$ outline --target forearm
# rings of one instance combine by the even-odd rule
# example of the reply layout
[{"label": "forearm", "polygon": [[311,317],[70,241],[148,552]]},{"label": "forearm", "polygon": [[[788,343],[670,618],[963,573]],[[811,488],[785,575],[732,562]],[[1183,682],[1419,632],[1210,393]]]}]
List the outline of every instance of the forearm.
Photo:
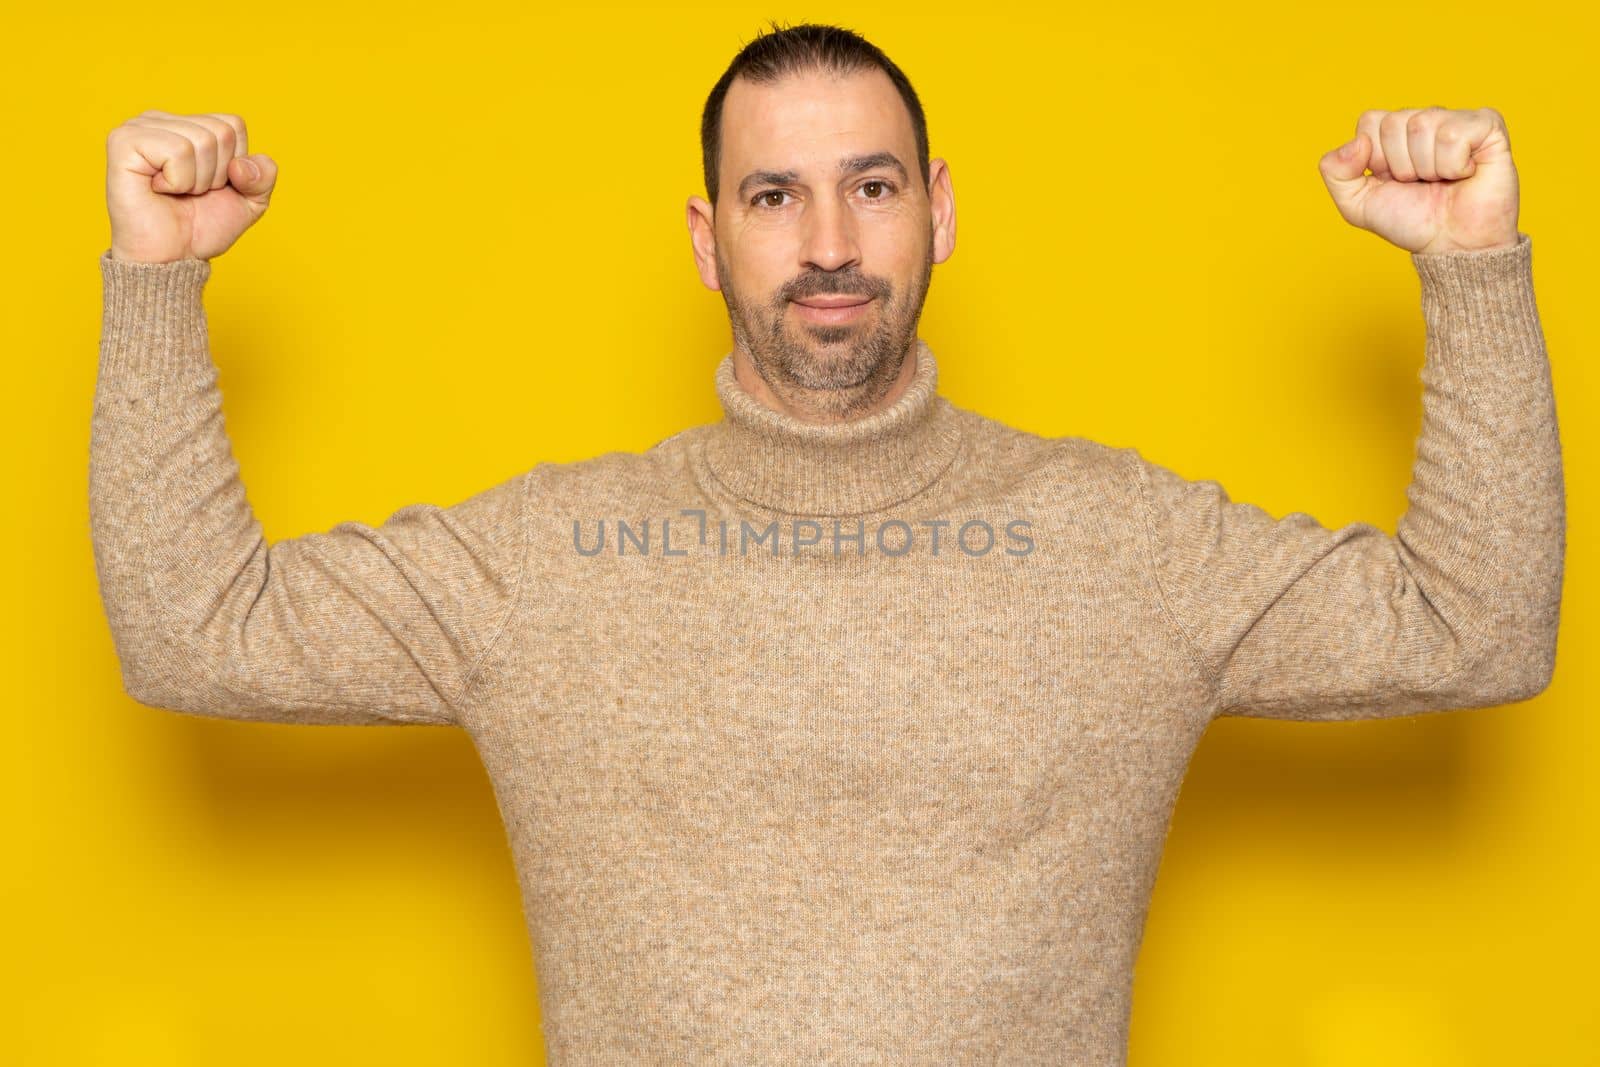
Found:
[{"label": "forearm", "polygon": [[1444,686],[1517,700],[1543,689],[1553,669],[1564,563],[1565,505],[1563,466],[1549,360],[1533,293],[1530,239],[1522,234],[1516,247],[1480,252],[1414,256],[1427,332],[1424,368],[1423,421],[1406,510],[1395,533],[1409,570],[1464,647],[1457,672]]},{"label": "forearm", "polygon": [[260,566],[265,545],[242,486],[224,425],[201,296],[211,265],[196,258],[166,264],[129,263],[101,257],[104,300],[99,369],[91,428],[90,516],[101,594],[129,693],[174,708],[203,698],[193,691],[213,666],[208,661],[216,646],[204,640],[204,621],[248,569]]}]

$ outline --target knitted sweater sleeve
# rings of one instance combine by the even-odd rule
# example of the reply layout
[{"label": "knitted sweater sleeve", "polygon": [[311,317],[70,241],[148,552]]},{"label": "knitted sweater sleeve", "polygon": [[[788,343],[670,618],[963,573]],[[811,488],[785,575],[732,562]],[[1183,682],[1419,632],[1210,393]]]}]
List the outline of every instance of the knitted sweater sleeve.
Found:
[{"label": "knitted sweater sleeve", "polygon": [[1425,326],[1423,416],[1404,513],[1393,537],[1364,521],[1329,530],[1301,511],[1276,519],[1257,506],[1232,500],[1215,480],[1188,480],[1128,449],[1131,480],[1145,515],[1162,607],[1214,696],[1213,714],[1308,720],[1360,719],[1485,706],[1527,699],[1547,687],[1554,668],[1565,550],[1565,491],[1549,360],[1534,297],[1529,236],[1508,249],[1411,256],[1420,281]]},{"label": "knitted sweater sleeve", "polygon": [[146,705],[213,717],[315,724],[419,723],[457,725],[465,694],[511,610],[525,543],[528,475],[518,476],[447,508],[422,503],[402,507],[377,527],[353,521],[268,545],[250,505],[226,434],[202,298],[211,263],[197,258],[156,265],[113,260],[107,251],[100,258],[104,302],[98,374],[91,427],[89,497],[91,530],[100,591],[128,694]]}]

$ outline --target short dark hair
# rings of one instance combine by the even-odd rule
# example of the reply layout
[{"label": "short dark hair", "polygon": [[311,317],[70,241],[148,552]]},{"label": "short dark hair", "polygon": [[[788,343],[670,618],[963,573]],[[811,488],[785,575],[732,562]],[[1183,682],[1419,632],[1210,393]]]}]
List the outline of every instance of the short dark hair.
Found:
[{"label": "short dark hair", "polygon": [[852,30],[830,25],[806,24],[784,27],[773,21],[770,30],[743,46],[712,89],[702,113],[701,131],[704,177],[708,198],[714,208],[718,198],[718,170],[721,144],[720,129],[724,98],[734,79],[740,77],[759,84],[773,84],[788,75],[816,70],[845,74],[876,67],[885,73],[898,91],[909,113],[915,138],[919,167],[926,187],[930,178],[928,140],[925,116],[918,96],[904,73],[880,49]]}]

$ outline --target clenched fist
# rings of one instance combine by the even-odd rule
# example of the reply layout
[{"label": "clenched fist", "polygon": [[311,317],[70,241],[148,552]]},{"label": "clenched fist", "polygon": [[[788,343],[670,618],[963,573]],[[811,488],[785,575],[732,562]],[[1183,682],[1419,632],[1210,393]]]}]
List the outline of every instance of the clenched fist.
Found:
[{"label": "clenched fist", "polygon": [[227,250],[267,209],[278,172],[269,156],[248,153],[246,125],[238,115],[218,113],[180,115],[150,109],[113,129],[107,138],[107,201],[111,227],[111,257],[120,260],[161,263],[188,258],[209,259]]},{"label": "clenched fist", "polygon": [[1519,185],[1503,116],[1493,108],[1458,110],[1434,107],[1391,111],[1370,110],[1360,115],[1354,140],[1323,155],[1318,167],[1340,213],[1347,221],[1409,251],[1425,254],[1505,248],[1518,244]]}]

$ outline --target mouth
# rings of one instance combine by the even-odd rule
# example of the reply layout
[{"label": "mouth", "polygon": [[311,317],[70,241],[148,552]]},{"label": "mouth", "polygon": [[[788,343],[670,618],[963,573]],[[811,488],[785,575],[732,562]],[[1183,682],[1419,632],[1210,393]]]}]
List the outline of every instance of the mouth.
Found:
[{"label": "mouth", "polygon": [[840,324],[850,322],[861,316],[874,298],[854,295],[829,294],[792,302],[799,316],[807,321],[823,324]]}]

